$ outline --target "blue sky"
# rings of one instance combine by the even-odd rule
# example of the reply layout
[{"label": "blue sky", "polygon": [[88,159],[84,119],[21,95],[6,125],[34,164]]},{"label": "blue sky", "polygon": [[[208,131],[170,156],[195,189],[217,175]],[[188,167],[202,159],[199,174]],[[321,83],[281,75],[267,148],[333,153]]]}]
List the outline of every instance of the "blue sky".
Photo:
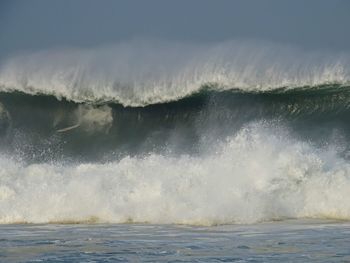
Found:
[{"label": "blue sky", "polygon": [[134,38],[157,38],[171,41],[210,42],[218,42],[234,39],[256,39],[288,44],[297,46],[304,49],[324,49],[342,51],[350,51],[350,1],[342,0],[235,0],[124,0],[20,0],[2,0],[0,4],[0,57],[9,56],[23,51],[62,47],[92,47],[100,45],[111,44]]}]

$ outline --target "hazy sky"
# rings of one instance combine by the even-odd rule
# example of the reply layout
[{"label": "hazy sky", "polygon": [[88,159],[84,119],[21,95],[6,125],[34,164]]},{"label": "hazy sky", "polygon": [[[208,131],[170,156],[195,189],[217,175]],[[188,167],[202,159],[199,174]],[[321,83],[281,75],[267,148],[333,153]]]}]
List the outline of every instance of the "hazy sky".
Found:
[{"label": "hazy sky", "polygon": [[169,40],[200,42],[219,41],[241,38],[263,39],[279,43],[287,43],[307,49],[327,49],[343,51],[350,51],[350,1],[344,0],[207,0],[68,0],[8,0],[1,0],[0,5],[0,58],[20,51],[44,49],[55,47],[87,47],[115,43],[137,37],[146,38],[157,38]]}]

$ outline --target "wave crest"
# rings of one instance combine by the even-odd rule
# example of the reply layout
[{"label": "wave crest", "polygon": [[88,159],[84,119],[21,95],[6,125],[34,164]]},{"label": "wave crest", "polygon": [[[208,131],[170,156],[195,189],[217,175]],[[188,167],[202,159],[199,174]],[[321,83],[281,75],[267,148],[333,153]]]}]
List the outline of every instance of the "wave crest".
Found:
[{"label": "wave crest", "polygon": [[313,52],[307,52],[287,47],[283,47],[268,43],[253,44],[248,42],[232,41],[219,44],[205,45],[167,43],[158,41],[134,41],[113,46],[82,50],[75,49],[63,50],[50,50],[11,59],[1,65],[0,72],[0,91],[19,91],[32,94],[44,94],[79,102],[106,102],[111,101],[120,103],[126,106],[143,106],[177,100],[198,92],[205,86],[215,90],[239,89],[243,91],[267,91],[285,87],[290,89],[298,87],[308,86],[312,87],[327,84],[348,84],[350,80],[350,60],[348,54],[328,54]]}]

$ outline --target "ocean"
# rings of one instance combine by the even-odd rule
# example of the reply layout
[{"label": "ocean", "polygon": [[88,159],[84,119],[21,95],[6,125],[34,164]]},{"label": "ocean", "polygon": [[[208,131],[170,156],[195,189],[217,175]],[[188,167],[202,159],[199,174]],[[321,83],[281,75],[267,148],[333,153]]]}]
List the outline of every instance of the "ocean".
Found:
[{"label": "ocean", "polygon": [[56,262],[163,261],[251,262],[272,261],[304,262],[311,260],[322,262],[350,260],[347,247],[350,213],[350,166],[349,159],[350,123],[350,58],[345,54],[317,53],[268,43],[252,44],[233,41],[209,45],[149,42],[127,43],[95,49],[73,49],[51,50],[17,56],[0,63],[0,262]]},{"label": "ocean", "polygon": [[348,222],[338,222],[326,220],[287,220],[247,225],[227,225],[206,227],[202,226],[135,224],[109,224],[87,225],[83,224],[73,225],[52,224],[26,225],[6,225],[0,226],[1,235],[0,244],[0,262],[282,262],[348,262],[350,258],[348,245],[349,241],[350,226]]}]

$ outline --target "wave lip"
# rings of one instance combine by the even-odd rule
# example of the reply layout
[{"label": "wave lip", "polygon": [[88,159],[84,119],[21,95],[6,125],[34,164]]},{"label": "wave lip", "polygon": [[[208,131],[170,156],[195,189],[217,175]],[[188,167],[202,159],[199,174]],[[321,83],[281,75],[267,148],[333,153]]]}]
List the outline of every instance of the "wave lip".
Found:
[{"label": "wave lip", "polygon": [[88,50],[57,50],[47,51],[11,59],[2,65],[0,72],[0,91],[12,92],[19,91],[31,94],[41,94],[52,95],[77,102],[116,102],[126,106],[141,106],[178,100],[199,92],[204,86],[217,91],[233,89],[260,92],[278,89],[282,87],[289,89],[308,86],[312,87],[328,84],[350,84],[350,58],[346,55],[329,55],[303,52],[299,50],[263,43],[257,46],[252,44],[234,41],[213,45],[176,44],[168,43],[155,43],[146,41],[140,44],[135,42]]}]

